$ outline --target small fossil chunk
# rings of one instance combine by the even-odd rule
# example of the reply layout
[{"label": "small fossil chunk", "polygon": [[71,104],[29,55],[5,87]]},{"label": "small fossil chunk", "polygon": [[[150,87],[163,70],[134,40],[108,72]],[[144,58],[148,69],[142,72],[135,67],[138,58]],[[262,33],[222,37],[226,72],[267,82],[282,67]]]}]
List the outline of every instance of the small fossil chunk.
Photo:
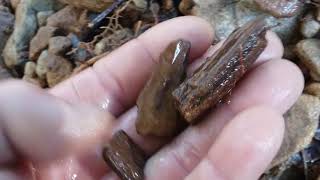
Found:
[{"label": "small fossil chunk", "polygon": [[184,81],[173,93],[176,105],[180,112],[188,122],[192,124],[197,122],[199,116],[203,114],[207,110],[220,102],[222,98],[229,94],[234,87],[236,83],[245,73],[253,62],[255,62],[258,57],[263,51],[267,44],[267,40],[265,39],[265,35],[268,28],[265,24],[265,20],[262,18],[258,18],[237,30],[228,38],[220,49],[213,56],[209,57],[205,63],[189,78]]},{"label": "small fossil chunk", "polygon": [[183,127],[184,121],[180,119],[179,113],[175,107],[173,98],[171,94],[174,89],[178,87],[185,77],[185,67],[187,63],[187,57],[191,46],[190,42],[182,40],[177,40],[170,44],[161,55],[159,64],[139,96],[137,103],[138,109],[138,118],[136,122],[136,129],[139,134],[144,135],[150,135],[162,137],[163,136],[170,136],[175,135],[180,128]]},{"label": "small fossil chunk", "polygon": [[276,17],[281,18],[291,17],[295,15],[299,10],[302,7],[303,3],[299,0],[254,0],[254,1],[260,8],[260,9],[265,11]]},{"label": "small fossil chunk", "polygon": [[144,152],[140,149],[125,132],[121,130],[115,134],[113,136],[109,144],[104,148],[103,155],[104,158],[107,163],[118,176],[123,180],[144,180],[144,167],[146,160],[146,156]]}]

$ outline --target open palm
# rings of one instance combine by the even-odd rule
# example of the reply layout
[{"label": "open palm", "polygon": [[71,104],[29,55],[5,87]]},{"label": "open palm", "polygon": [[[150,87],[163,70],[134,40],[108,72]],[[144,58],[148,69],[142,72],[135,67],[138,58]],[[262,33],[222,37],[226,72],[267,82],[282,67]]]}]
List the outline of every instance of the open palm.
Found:
[{"label": "open palm", "polygon": [[52,89],[45,91],[18,81],[11,81],[0,83],[0,161],[1,165],[0,179],[40,179],[49,180],[64,179],[68,180],[117,179],[116,175],[112,172],[103,161],[101,155],[102,145],[107,143],[113,133],[120,129],[124,130],[152,157],[148,160],[145,170],[146,180],[165,179],[219,179],[223,180],[236,179],[257,179],[266,168],[276,153],[281,143],[284,129],[282,114],[289,109],[301,93],[303,86],[303,78],[301,73],[295,65],[281,58],[283,54],[283,48],[279,39],[271,32],[267,32],[268,46],[251,70],[233,91],[228,103],[222,105],[208,114],[203,122],[196,126],[189,127],[171,142],[166,139],[143,138],[136,134],[134,124],[137,113],[135,105],[137,96],[144,85],[157,62],[160,53],[171,41],[181,38],[190,41],[192,45],[190,58],[194,62],[190,65],[189,72],[193,71],[205,57],[215,51],[219,46],[210,47],[214,33],[209,24],[200,18],[194,17],[180,17],[160,24],[116,50],[98,62],[92,67],[69,79]]}]

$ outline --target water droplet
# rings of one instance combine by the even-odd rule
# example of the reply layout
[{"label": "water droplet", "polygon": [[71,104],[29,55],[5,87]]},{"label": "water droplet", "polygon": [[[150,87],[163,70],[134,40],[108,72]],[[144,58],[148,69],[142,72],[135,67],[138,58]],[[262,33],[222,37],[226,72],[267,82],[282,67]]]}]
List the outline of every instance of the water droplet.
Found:
[{"label": "water droplet", "polygon": [[105,110],[107,110],[109,108],[110,104],[110,100],[108,99],[107,99],[103,101],[100,105],[101,108]]},{"label": "water droplet", "polygon": [[77,174],[73,174],[71,178],[71,180],[76,180],[78,176]]}]

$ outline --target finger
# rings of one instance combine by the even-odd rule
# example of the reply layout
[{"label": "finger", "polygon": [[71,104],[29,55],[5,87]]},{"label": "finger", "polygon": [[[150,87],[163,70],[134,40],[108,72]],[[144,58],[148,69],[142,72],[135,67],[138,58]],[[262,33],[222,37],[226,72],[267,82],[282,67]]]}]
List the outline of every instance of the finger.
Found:
[{"label": "finger", "polygon": [[10,163],[16,161],[18,157],[22,156],[35,162],[46,161],[52,160],[63,156],[69,153],[79,153],[86,150],[92,146],[96,147],[107,139],[104,138],[111,136],[109,128],[112,127],[113,117],[97,109],[90,106],[80,105],[70,105],[48,94],[42,90],[21,82],[14,81],[10,81],[1,84],[0,89],[0,101],[5,103],[0,103],[0,136],[2,140],[0,142],[0,164]]},{"label": "finger", "polygon": [[260,106],[248,109],[236,116],[225,128],[217,140],[210,149],[208,153],[201,162],[195,169],[186,179],[189,180],[204,180],[209,178],[219,180],[234,180],[238,179],[255,180],[262,174],[272,160],[272,159],[276,154],[281,144],[284,131],[284,121],[281,115],[277,112],[269,108]]},{"label": "finger", "polygon": [[10,170],[4,169],[6,170],[1,170],[0,173],[0,179],[3,180],[17,180],[28,179],[25,177],[21,177],[21,175],[16,172]]},{"label": "finger", "polygon": [[[226,124],[238,113],[250,107],[260,105],[264,105],[272,108],[276,110],[281,114],[288,110],[290,106],[294,103],[301,93],[303,88],[303,79],[302,74],[298,68],[291,62],[283,60],[272,60],[260,65],[247,75],[243,81],[238,84],[238,85],[231,95],[229,104],[225,104],[210,112],[203,122],[196,126],[190,127],[181,134],[171,143],[164,148],[151,158],[148,163],[146,173],[155,176],[159,175],[165,172],[170,175],[174,179],[179,179],[180,177],[184,177],[197,165],[207,152],[209,148]],[[166,162],[164,166],[162,162]]]},{"label": "finger", "polygon": [[118,114],[134,104],[137,96],[159,58],[160,54],[167,45],[172,41],[180,38],[188,40],[192,43],[190,55],[191,60],[203,54],[210,45],[212,41],[214,32],[208,22],[196,17],[180,17],[162,23],[146,32],[136,39],[129,42],[102,59],[92,67],[52,89],[51,93],[71,102],[88,102],[97,104],[107,109],[114,114]]}]

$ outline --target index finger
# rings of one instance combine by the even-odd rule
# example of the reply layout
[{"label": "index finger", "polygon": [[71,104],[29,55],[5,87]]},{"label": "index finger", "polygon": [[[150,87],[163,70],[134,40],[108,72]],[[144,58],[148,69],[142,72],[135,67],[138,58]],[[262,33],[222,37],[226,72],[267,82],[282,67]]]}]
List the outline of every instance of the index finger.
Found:
[{"label": "index finger", "polygon": [[191,16],[187,17],[182,17],[173,19],[160,24],[154,27],[139,37],[127,43],[99,61],[93,67],[86,70],[50,90],[51,93],[64,99],[70,102],[79,102],[79,101],[97,104],[108,110],[115,115],[118,115],[126,109],[134,104],[137,97],[144,84],[148,78],[159,58],[158,57],[165,47],[172,41],[180,38],[190,41],[192,45],[190,55],[190,59],[194,59],[202,55],[208,48],[213,40],[213,31],[210,25],[205,21],[200,18]]}]

